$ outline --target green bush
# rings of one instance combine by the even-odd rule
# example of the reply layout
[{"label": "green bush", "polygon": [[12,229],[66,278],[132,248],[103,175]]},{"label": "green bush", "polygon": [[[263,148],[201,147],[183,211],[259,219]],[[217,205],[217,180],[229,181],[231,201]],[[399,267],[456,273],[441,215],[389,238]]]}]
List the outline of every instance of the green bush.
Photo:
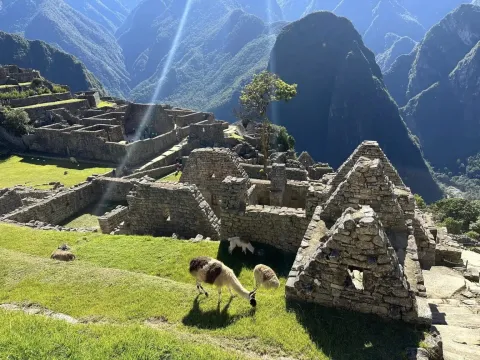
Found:
[{"label": "green bush", "polygon": [[430,208],[439,222],[443,222],[450,218],[459,222],[462,224],[461,228],[463,232],[467,232],[471,223],[476,221],[480,215],[480,207],[477,202],[459,198],[450,198],[446,199],[443,199],[435,203]]},{"label": "green bush", "polygon": [[480,238],[480,234],[478,232],[474,231],[470,231],[465,234],[470,238],[475,239],[476,239],[476,240]]},{"label": "green bush", "polygon": [[39,78],[35,78],[31,83],[31,87],[33,88],[37,88],[43,85],[43,81]]},{"label": "green bush", "polygon": [[446,218],[444,221],[444,223],[447,228],[448,233],[453,234],[461,234],[462,232],[463,222],[452,218]]},{"label": "green bush", "polygon": [[414,196],[417,206],[421,209],[426,209],[426,204],[423,198],[418,194],[414,194]]},{"label": "green bush", "polygon": [[59,85],[53,85],[53,89],[52,92],[55,93],[62,93],[66,92],[65,88]]},{"label": "green bush", "polygon": [[21,136],[29,133],[33,131],[33,127],[30,123],[30,119],[28,115],[24,110],[18,109],[7,109],[3,111],[3,116],[0,116],[0,125],[4,127],[7,131],[15,136]]},{"label": "green bush", "polygon": [[295,145],[295,140],[293,136],[289,135],[285,127],[280,126],[277,138],[277,144],[281,149],[283,151],[289,150],[293,150],[293,149]]},{"label": "green bush", "polygon": [[469,228],[470,230],[471,231],[475,232],[480,233],[480,219],[476,219],[478,220],[470,224]]}]

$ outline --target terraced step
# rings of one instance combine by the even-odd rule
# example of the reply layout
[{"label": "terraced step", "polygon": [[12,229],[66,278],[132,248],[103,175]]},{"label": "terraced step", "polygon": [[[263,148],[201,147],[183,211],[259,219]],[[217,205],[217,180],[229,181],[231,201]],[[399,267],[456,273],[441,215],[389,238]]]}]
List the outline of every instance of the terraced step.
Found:
[{"label": "terraced step", "polygon": [[164,167],[170,165],[172,165],[177,157],[181,157],[182,153],[182,150],[188,146],[188,139],[183,139],[180,143],[174,146],[157,157],[153,159],[146,164],[142,166],[137,169],[138,172],[144,171],[156,168]]}]

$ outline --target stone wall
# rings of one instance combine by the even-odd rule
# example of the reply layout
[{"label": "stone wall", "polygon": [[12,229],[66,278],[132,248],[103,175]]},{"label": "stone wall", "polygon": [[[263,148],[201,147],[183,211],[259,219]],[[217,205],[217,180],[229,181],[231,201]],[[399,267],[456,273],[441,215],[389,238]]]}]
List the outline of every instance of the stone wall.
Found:
[{"label": "stone wall", "polygon": [[213,119],[213,114],[206,113],[202,112],[196,112],[190,114],[175,116],[174,120],[177,126],[181,128],[187,126],[191,124],[202,122],[209,119]]},{"label": "stone wall", "polygon": [[135,190],[127,197],[129,206],[127,219],[123,230],[130,234],[147,234],[157,236],[170,236],[175,233],[185,238],[194,237],[198,234],[218,240],[220,227],[219,221],[202,195],[195,185],[189,185],[178,183],[141,183],[136,185]]},{"label": "stone wall", "polygon": [[161,135],[174,130],[175,126],[173,119],[166,111],[169,107],[169,106],[153,104],[142,104],[130,103],[125,114],[125,130],[127,134],[133,133],[140,128],[142,124],[154,130],[157,134]]},{"label": "stone wall", "polygon": [[99,105],[101,101],[99,93],[95,91],[90,91],[86,92],[82,92],[76,93],[77,98],[86,99],[89,103],[90,107],[95,108]]},{"label": "stone wall", "polygon": [[15,65],[6,65],[4,66],[0,66],[0,85],[6,82],[7,78],[13,79],[20,83],[24,83],[34,81],[32,80],[36,78],[40,78],[40,74],[37,70],[20,68]]},{"label": "stone wall", "polygon": [[319,205],[323,206],[328,199],[330,195],[331,191],[331,186],[324,184],[320,182],[311,182],[307,192],[306,199],[306,203],[305,208],[307,217],[311,218],[315,210]]},{"label": "stone wall", "polygon": [[23,205],[21,197],[17,194],[15,190],[7,189],[0,189],[0,216],[6,214],[7,214],[19,208]]},{"label": "stone wall", "polygon": [[221,238],[226,239],[233,237],[238,236],[245,240],[267,244],[288,252],[296,252],[299,246],[308,223],[304,210],[282,207],[255,205],[247,205],[251,195],[249,191],[251,187],[249,179],[245,178],[234,178],[229,176],[225,178],[221,185]]},{"label": "stone wall", "polygon": [[5,219],[22,223],[26,223],[32,220],[39,221],[49,224],[57,225],[65,221],[100,199],[101,195],[100,187],[96,183],[88,182],[79,185],[73,188],[61,192],[54,197],[47,199],[35,204],[13,212],[7,215]]},{"label": "stone wall", "polygon": [[336,221],[346,208],[351,207],[357,207],[360,205],[370,205],[377,213],[386,229],[392,229],[396,231],[406,231],[406,220],[402,209],[399,204],[394,190],[394,186],[389,180],[385,173],[384,163],[379,159],[371,160],[361,156],[342,182],[332,194],[325,204],[322,214],[322,220],[331,223]]},{"label": "stone wall", "polygon": [[328,166],[314,166],[308,168],[308,175],[310,179],[315,180],[321,180],[324,175],[334,173],[334,171],[332,167]]},{"label": "stone wall", "polygon": [[298,253],[286,286],[286,294],[288,299],[302,300],[330,307],[338,307],[359,312],[375,314],[387,318],[422,324],[431,322],[431,318],[419,317],[416,297],[405,276],[387,236],[383,229],[379,218],[370,206],[362,206],[359,210],[349,209],[345,210],[332,229],[319,240],[315,239],[315,230],[321,222],[320,211],[315,213]]},{"label": "stone wall", "polygon": [[140,178],[147,176],[151,177],[155,179],[159,179],[164,177],[176,171],[176,165],[170,165],[168,166],[161,167],[157,168],[154,168],[134,173],[123,178],[129,179]]},{"label": "stone wall", "polygon": [[63,108],[67,110],[73,114],[78,114],[84,109],[88,108],[88,100],[79,99],[74,102],[62,103],[56,103],[48,105],[41,105],[34,107],[20,108],[27,112],[31,120],[35,120],[35,124],[43,124],[48,122],[48,111],[53,110],[59,108]]},{"label": "stone wall", "polygon": [[224,146],[224,137],[225,139],[224,130],[229,127],[227,123],[217,121],[212,123],[192,124],[190,125],[189,134],[189,143],[198,143],[202,147],[219,147]]},{"label": "stone wall", "polygon": [[124,203],[126,204],[128,195],[133,189],[135,185],[133,181],[128,179],[122,178],[98,177],[92,181],[100,187],[102,195],[101,199],[103,202]]},{"label": "stone wall", "polygon": [[[261,170],[264,169],[263,165],[254,165],[245,163],[241,163],[242,167],[249,177],[253,179],[266,179]],[[286,168],[287,179],[290,180],[304,181],[308,180],[308,174],[306,170],[299,169],[295,168]],[[272,169],[272,166],[267,166],[267,172],[270,173]]]},{"label": "stone wall", "polygon": [[351,155],[339,169],[336,175],[330,183],[334,190],[343,180],[344,182],[346,176],[356,163],[360,157],[365,157],[372,160],[374,159],[378,159],[384,164],[385,173],[393,184],[400,187],[405,187],[405,185],[397,172],[383,152],[377,142],[373,141],[365,141],[359,145]]},{"label": "stone wall", "polygon": [[14,99],[10,100],[10,106],[15,107],[22,107],[34,105],[43,103],[47,103],[66,100],[72,99],[72,96],[70,92],[66,92],[64,93],[48,94],[26,97],[28,98]]},{"label": "stone wall", "polygon": [[210,205],[216,208],[218,204],[218,199],[221,194],[222,181],[228,176],[247,178],[247,174],[243,170],[240,165],[237,157],[234,153],[227,149],[219,148],[203,148],[193,150],[190,155],[184,167],[180,182],[185,183],[195,184],[199,189],[207,200]]},{"label": "stone wall", "polygon": [[128,212],[128,208],[124,206],[117,206],[114,210],[108,212],[102,216],[98,217],[98,220],[101,231],[105,234],[109,234],[119,227],[121,223],[125,221],[127,217]]},{"label": "stone wall", "polygon": [[421,265],[423,269],[428,269],[436,264],[435,254],[436,252],[436,242],[434,236],[429,229],[430,226],[422,213],[418,209],[414,211],[416,212],[412,222],[416,243],[418,250],[418,257]]}]

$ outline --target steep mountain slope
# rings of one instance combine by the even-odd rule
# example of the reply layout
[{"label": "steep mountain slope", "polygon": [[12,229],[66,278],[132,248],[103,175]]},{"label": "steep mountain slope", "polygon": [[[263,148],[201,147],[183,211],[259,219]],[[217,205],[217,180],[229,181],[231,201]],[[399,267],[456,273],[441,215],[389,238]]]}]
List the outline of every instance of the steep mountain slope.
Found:
[{"label": "steep mountain slope", "polygon": [[283,20],[283,15],[282,10],[278,4],[277,0],[237,0],[238,5],[240,9],[244,10],[245,12],[256,16],[268,23]]},{"label": "steep mountain slope", "polygon": [[[450,14],[429,32],[419,47],[409,72],[409,82],[406,95],[407,105],[401,110],[408,125],[420,140],[425,156],[436,168],[442,169],[446,168],[453,173],[464,171],[460,165],[466,162],[467,158],[480,152],[480,126],[478,120],[480,116],[480,93],[479,89],[480,67],[480,7],[471,5],[463,5],[454,12]],[[394,74],[400,80],[402,74],[405,80],[405,69]],[[389,85],[398,87],[398,82]]]},{"label": "steep mountain slope", "polygon": [[55,83],[68,85],[72,91],[83,91],[91,89],[103,90],[102,86],[92,73],[88,71],[80,61],[72,56],[53,47],[41,41],[30,41],[23,38],[21,36],[0,32],[0,64],[14,64],[24,68],[31,68],[39,70],[44,77]]},{"label": "steep mountain slope", "polygon": [[291,21],[295,21],[308,14],[315,11],[324,10],[333,11],[334,8],[339,4],[341,0],[277,0],[282,10],[285,20]]},{"label": "steep mountain slope", "polygon": [[[205,0],[201,2],[192,2],[188,13],[184,15],[185,8],[181,2],[164,2],[160,4],[152,0],[147,0],[140,4],[131,14],[124,25],[118,30],[119,42],[123,48],[128,68],[135,82],[140,82],[132,92],[132,97],[139,101],[160,101],[198,109],[216,111],[217,117],[233,120],[233,108],[237,101],[239,89],[253,74],[266,68],[277,29],[281,29],[284,23],[276,23],[268,26],[260,19],[238,8],[238,2],[227,0]],[[180,34],[177,30],[183,19],[184,28]],[[141,21],[150,15],[149,22]],[[152,98],[158,86],[156,97]],[[173,42],[177,35],[177,42]]]},{"label": "steep mountain slope", "polygon": [[426,30],[412,15],[395,0],[381,0],[373,10],[372,13],[373,19],[370,25],[364,34],[364,42],[375,54],[383,51],[386,49],[385,38],[389,33],[394,33],[402,37],[408,37],[416,41],[421,40]]},{"label": "steep mountain slope", "polygon": [[[446,78],[459,62],[472,48],[480,39],[480,6],[464,4],[448,15],[436,25],[432,27],[417,47],[414,54],[413,60],[410,64],[411,56],[408,62],[402,59],[402,66],[394,66],[385,76],[386,84],[399,105],[403,105],[410,99],[440,80]],[[405,81],[408,85],[402,95],[403,88]]]},{"label": "steep mountain slope", "polygon": [[396,0],[417,18],[420,23],[427,29],[433,26],[443,18],[450,12],[462,4],[472,2],[469,0],[420,0]]},{"label": "steep mountain slope", "polygon": [[114,37],[102,26],[75,10],[62,0],[9,0],[0,12],[0,29],[9,32],[19,32],[29,39],[36,39],[45,41],[79,58],[99,79],[110,93],[114,95],[120,95],[128,93],[128,74],[125,68],[122,53]]},{"label": "steep mountain slope", "polygon": [[[373,53],[365,47],[360,35],[348,20],[327,12],[316,12],[285,27],[278,37],[273,50],[270,63],[275,62],[277,72],[281,78],[290,83],[298,83],[298,96],[290,102],[278,106],[274,122],[287,127],[292,135],[296,138],[297,150],[301,151],[306,150],[318,160],[328,162],[334,166],[339,166],[363,139],[377,140],[398,170],[405,182],[429,201],[439,198],[441,194],[426,165],[419,149],[415,144],[396,107],[383,83],[381,71],[375,61]],[[316,36],[307,36],[314,32]]]},{"label": "steep mountain slope", "polygon": [[[376,60],[382,71],[383,74],[390,69],[392,65],[400,56],[404,54],[409,54],[413,50],[417,43],[409,37],[400,37],[396,35],[392,34],[395,38],[395,39],[389,48],[384,52],[376,56]],[[388,43],[388,36],[386,39]]]},{"label": "steep mountain slope", "polygon": [[70,6],[92,20],[103,26],[111,32],[114,33],[117,28],[124,22],[129,12],[119,0],[65,0]]}]

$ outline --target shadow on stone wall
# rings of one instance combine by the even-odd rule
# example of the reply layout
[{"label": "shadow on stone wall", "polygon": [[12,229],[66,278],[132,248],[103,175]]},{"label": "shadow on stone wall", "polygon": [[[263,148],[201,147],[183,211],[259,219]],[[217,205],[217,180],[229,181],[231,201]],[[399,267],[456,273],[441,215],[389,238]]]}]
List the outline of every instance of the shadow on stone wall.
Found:
[{"label": "shadow on stone wall", "polygon": [[229,243],[228,241],[222,241],[220,244],[217,255],[217,259],[221,261],[233,270],[237,276],[239,276],[243,268],[252,269],[259,264],[263,264],[272,268],[279,277],[287,277],[293,264],[295,258],[295,254],[286,253],[271,246],[259,243],[252,243],[256,253],[252,254],[247,250],[246,254],[242,253],[241,248],[236,248],[231,255],[228,251]]}]

